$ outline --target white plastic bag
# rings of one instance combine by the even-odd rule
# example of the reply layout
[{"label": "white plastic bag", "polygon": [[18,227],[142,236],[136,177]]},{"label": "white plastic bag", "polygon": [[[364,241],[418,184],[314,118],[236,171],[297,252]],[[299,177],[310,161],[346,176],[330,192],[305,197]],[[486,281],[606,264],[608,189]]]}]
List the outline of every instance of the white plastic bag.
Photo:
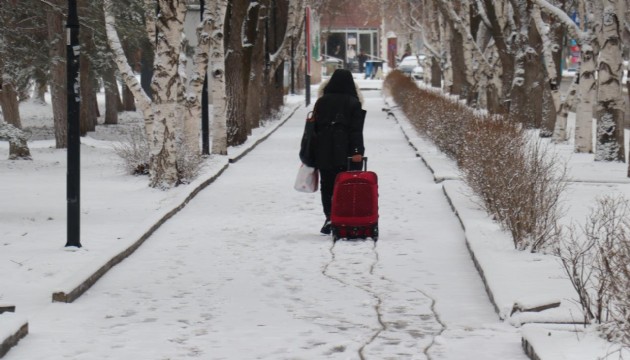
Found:
[{"label": "white plastic bag", "polygon": [[295,190],[301,192],[312,193],[318,191],[319,175],[318,170],[314,168],[302,164],[299,169],[295,182],[294,186]]}]

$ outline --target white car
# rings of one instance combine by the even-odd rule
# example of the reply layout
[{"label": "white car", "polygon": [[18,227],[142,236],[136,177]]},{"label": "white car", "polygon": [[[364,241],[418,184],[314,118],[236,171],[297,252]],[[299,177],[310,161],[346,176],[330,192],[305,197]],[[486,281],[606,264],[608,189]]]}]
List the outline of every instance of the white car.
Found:
[{"label": "white car", "polygon": [[397,69],[409,76],[413,77],[414,79],[419,80],[423,79],[424,70],[419,61],[425,57],[423,55],[419,56],[411,55],[413,56],[407,56],[402,59],[398,65]]},{"label": "white car", "polygon": [[421,66],[417,66],[412,70],[411,75],[415,80],[422,80],[424,77],[424,68]]}]

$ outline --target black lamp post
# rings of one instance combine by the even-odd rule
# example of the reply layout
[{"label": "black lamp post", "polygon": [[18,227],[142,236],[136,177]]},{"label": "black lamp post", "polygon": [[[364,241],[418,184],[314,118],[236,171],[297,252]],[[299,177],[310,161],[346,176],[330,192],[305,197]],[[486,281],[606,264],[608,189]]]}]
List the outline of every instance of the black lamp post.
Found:
[{"label": "black lamp post", "polygon": [[[202,115],[201,123],[202,135],[202,155],[210,155],[209,146],[209,123],[208,100],[208,82],[207,69],[204,76],[204,81],[202,91],[201,103],[202,109],[201,115]],[[205,6],[205,0],[200,0],[200,20],[203,21],[204,12]]]},{"label": "black lamp post", "polygon": [[76,0],[68,0],[68,13],[66,29],[67,33],[66,63],[67,81],[67,138],[68,136],[67,156],[67,242],[65,246],[81,247],[80,238],[80,98],[78,77],[79,73],[80,46],[79,45],[79,25]]}]

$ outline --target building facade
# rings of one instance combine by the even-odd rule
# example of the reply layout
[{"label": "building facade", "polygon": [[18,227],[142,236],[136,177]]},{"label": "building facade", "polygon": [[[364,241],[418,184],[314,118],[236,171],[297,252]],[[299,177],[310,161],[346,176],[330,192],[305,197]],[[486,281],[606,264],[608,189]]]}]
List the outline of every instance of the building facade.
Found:
[{"label": "building facade", "polygon": [[405,28],[399,19],[400,10],[392,4],[370,0],[358,0],[354,1],[340,1],[338,6],[333,9],[329,9],[327,13],[319,14],[321,51],[323,55],[343,60],[345,67],[355,66],[352,68],[356,71],[356,63],[360,54],[366,54],[368,59],[386,62],[390,68],[394,68],[397,62],[405,51],[413,53],[422,53],[422,46],[421,35]]}]

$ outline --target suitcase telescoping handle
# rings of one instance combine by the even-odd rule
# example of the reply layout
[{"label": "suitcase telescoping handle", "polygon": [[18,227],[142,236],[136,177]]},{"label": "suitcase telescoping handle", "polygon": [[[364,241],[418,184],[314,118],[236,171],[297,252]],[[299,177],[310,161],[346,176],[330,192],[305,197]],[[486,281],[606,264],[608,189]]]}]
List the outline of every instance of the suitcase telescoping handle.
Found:
[{"label": "suitcase telescoping handle", "polygon": [[[368,158],[364,156],[363,158],[362,156],[362,163],[363,171],[367,171],[367,162]],[[348,171],[352,171],[351,168],[352,161],[352,157],[348,157],[347,160],[347,167]]]}]

